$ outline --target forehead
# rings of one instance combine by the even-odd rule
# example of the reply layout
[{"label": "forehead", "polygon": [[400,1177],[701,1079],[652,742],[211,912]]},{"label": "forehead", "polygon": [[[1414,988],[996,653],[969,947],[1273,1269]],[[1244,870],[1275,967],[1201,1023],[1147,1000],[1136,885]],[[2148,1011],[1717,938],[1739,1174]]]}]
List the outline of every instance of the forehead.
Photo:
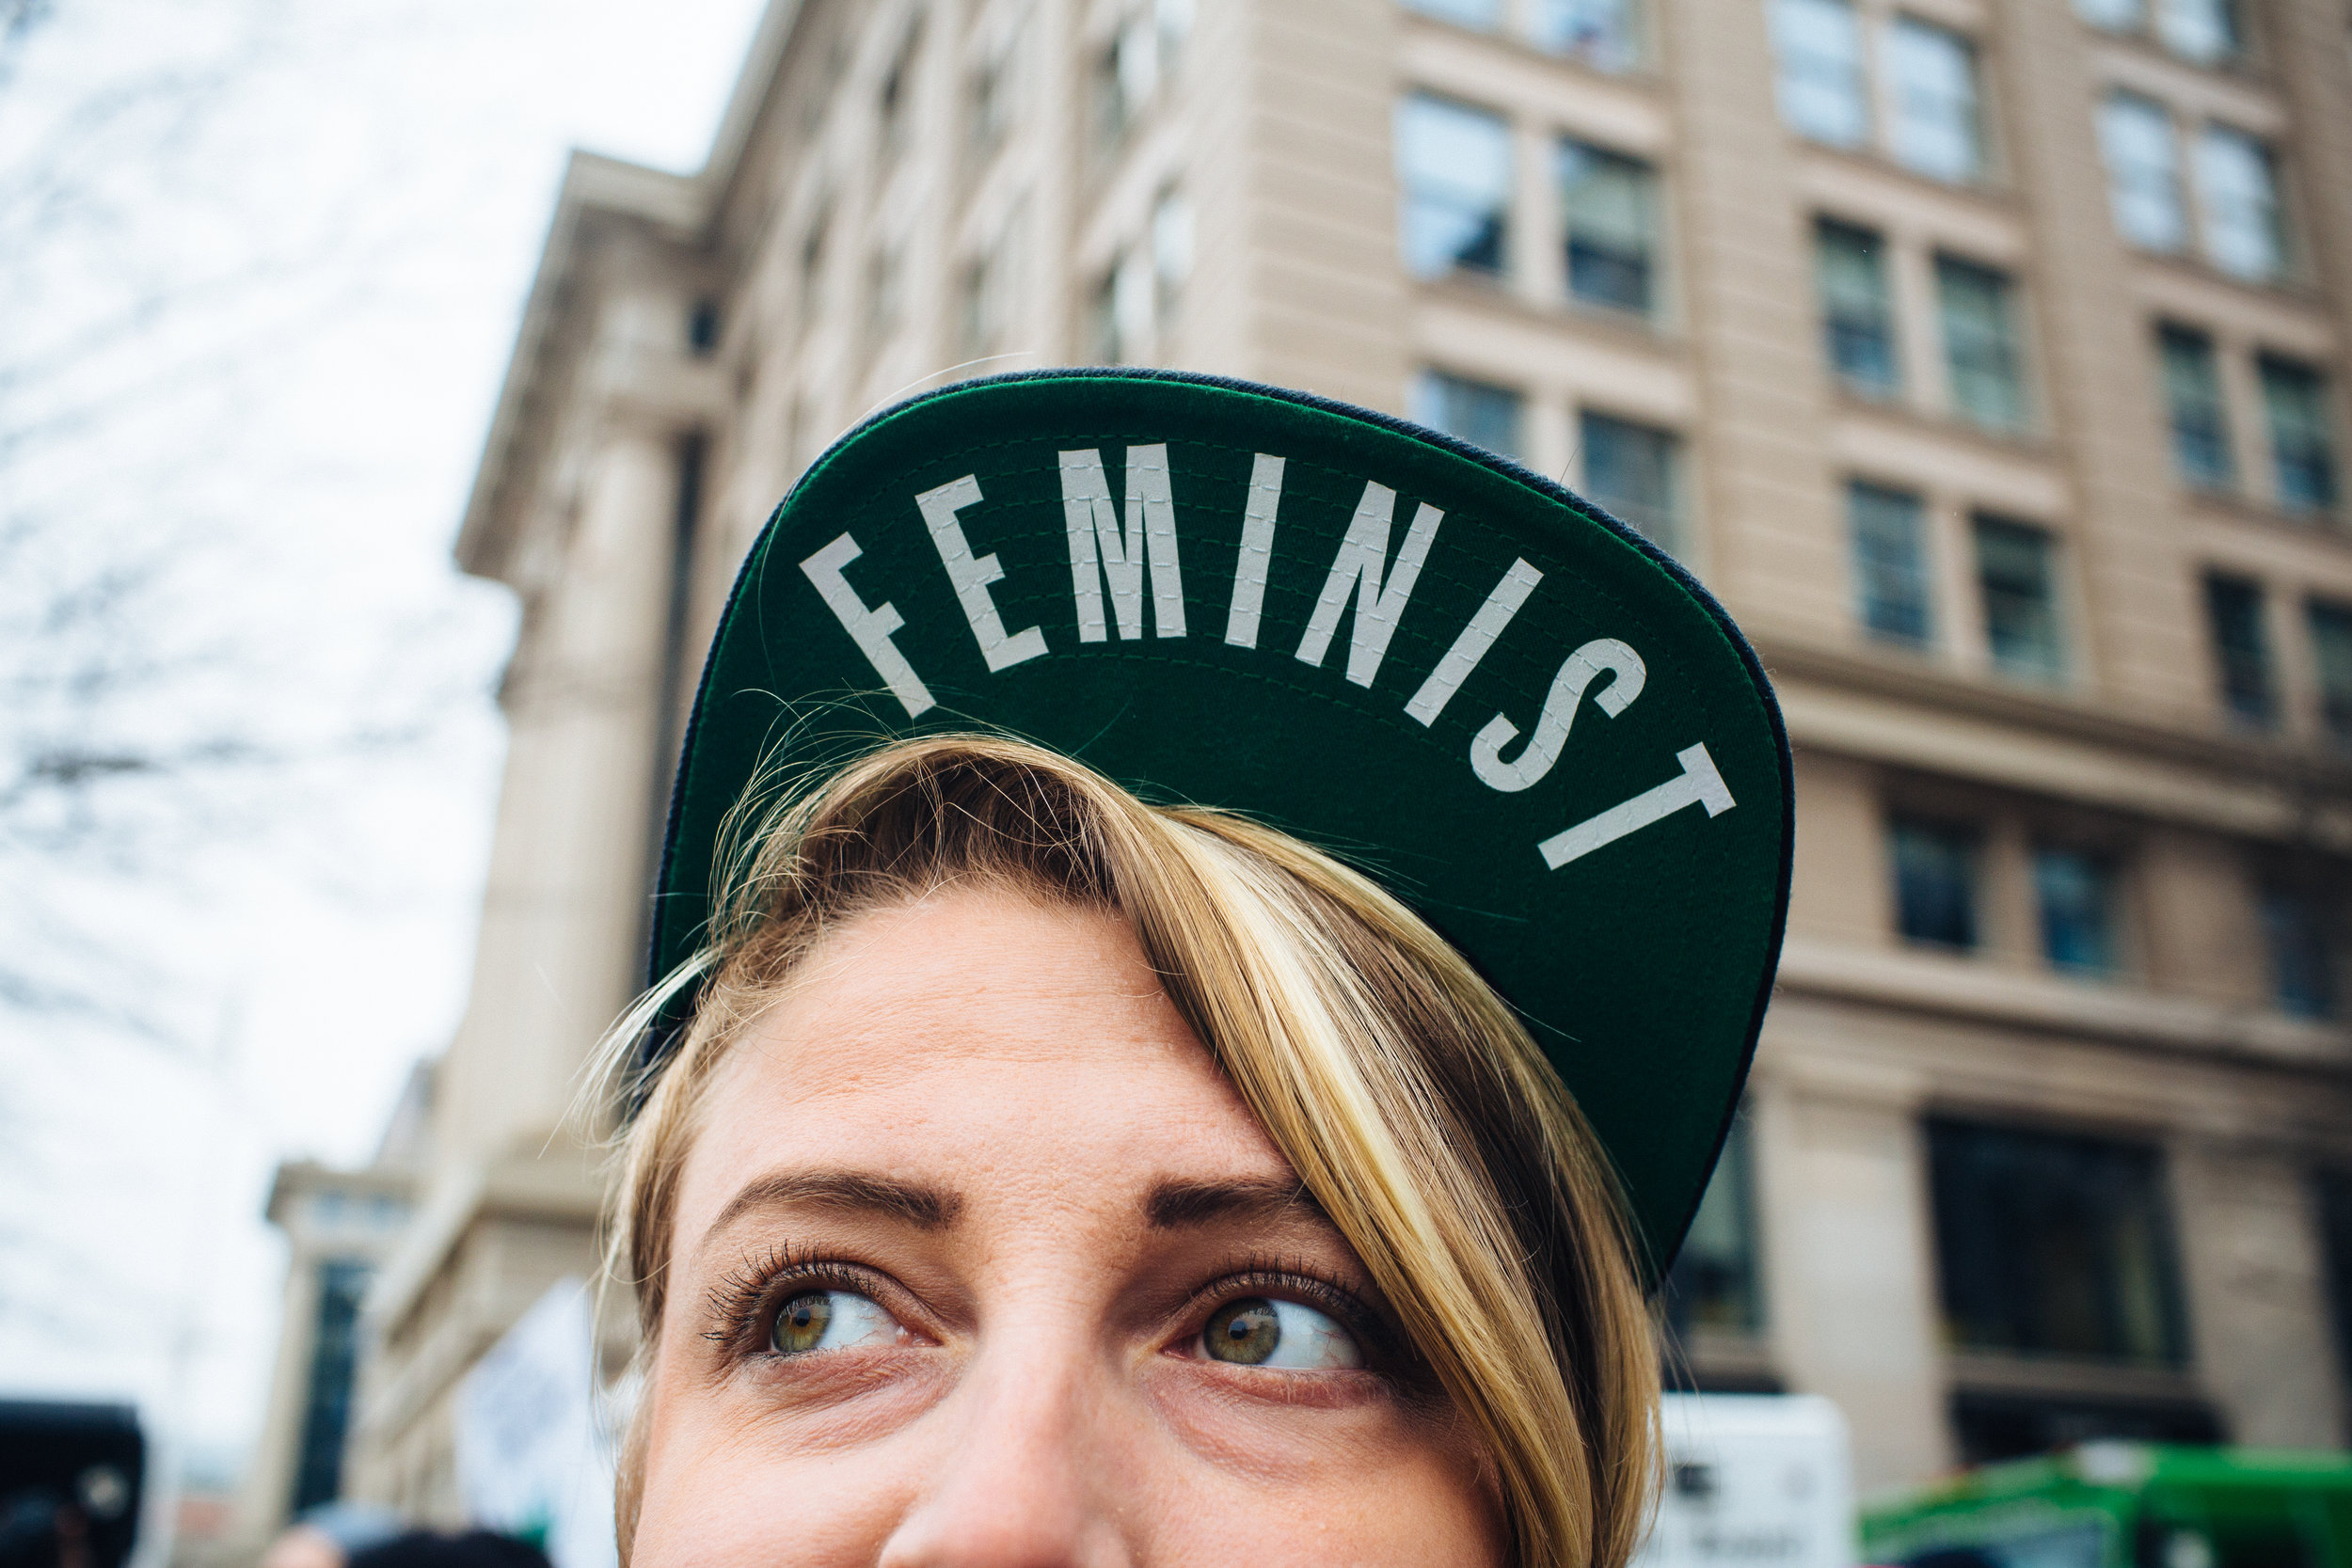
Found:
[{"label": "forehead", "polygon": [[992,1186],[1029,1186],[1084,1175],[1141,1185],[1161,1176],[1279,1178],[1289,1167],[1166,995],[1124,922],[1098,911],[1040,904],[1012,892],[962,890],[866,914],[832,933],[809,958],[794,990],[746,1034],[719,1069],[682,1180],[677,1219],[681,1238],[695,1236],[743,1182],[780,1166],[846,1166],[951,1183],[985,1203]]}]

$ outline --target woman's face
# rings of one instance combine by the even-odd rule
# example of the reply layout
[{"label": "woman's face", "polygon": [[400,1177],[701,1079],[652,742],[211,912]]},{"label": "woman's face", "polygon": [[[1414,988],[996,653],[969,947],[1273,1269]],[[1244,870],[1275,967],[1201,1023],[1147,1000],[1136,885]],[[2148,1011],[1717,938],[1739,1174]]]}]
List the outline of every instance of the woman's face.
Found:
[{"label": "woman's face", "polygon": [[1471,1439],[1439,1397],[1391,1374],[1406,1367],[1365,1272],[1179,1018],[1120,922],[996,892],[959,891],[862,917],[827,940],[797,990],[730,1053],[682,1175],[650,1409],[636,1568],[679,1565],[1100,1565],[1473,1564],[1500,1562],[1502,1528]]}]

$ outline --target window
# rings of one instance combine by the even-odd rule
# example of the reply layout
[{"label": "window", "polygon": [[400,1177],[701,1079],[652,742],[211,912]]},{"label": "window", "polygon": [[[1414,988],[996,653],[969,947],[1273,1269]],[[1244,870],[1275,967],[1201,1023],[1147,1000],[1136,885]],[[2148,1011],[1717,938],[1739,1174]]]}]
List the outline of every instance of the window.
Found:
[{"label": "window", "polygon": [[799,304],[802,322],[804,326],[817,318],[821,302],[831,214],[829,207],[820,207],[812,218],[803,237],[799,261],[800,284]]},{"label": "window", "polygon": [[2352,752],[2352,606],[2313,599],[2307,604],[2307,620],[2319,694],[2321,725],[2326,737],[2339,749]]},{"label": "window", "polygon": [[1143,115],[1163,84],[1172,76],[1191,16],[1186,0],[1157,0],[1157,5],[1136,5],[1095,60],[1095,95],[1098,145],[1104,150],[1116,148],[1128,131]]},{"label": "window", "polygon": [[1483,30],[1491,30],[1499,24],[1502,15],[1502,0],[1406,0],[1409,9],[1463,26]]},{"label": "window", "polygon": [[2145,24],[2141,0],[2074,0],[2074,11],[2086,23],[2106,30],[2121,32],[2136,30]]},{"label": "window", "polygon": [[1504,266],[1511,169],[1509,132],[1502,117],[1424,94],[1414,94],[1400,104],[1396,127],[1398,171],[1403,198],[1403,249],[1407,269],[1418,277],[1441,277],[1457,272],[1499,277]]},{"label": "window", "polygon": [[2340,1371],[2352,1383],[2352,1171],[2321,1171],[2317,1177],[2317,1209]]},{"label": "window", "polygon": [[2330,937],[2321,899],[2299,888],[2273,886],[2261,892],[2260,911],[2268,962],[2272,1002],[2280,1010],[2298,1017],[2320,1019],[2334,1015],[2336,1000]]},{"label": "window", "polygon": [[970,141],[975,150],[987,150],[1001,142],[1011,125],[1015,109],[1015,73],[1019,59],[1020,37],[1017,31],[985,55],[973,72],[969,92]]},{"label": "window", "polygon": [[1847,389],[1876,400],[1897,394],[1900,381],[1892,307],[1882,236],[1872,231],[1823,218],[1816,224],[1816,271],[1827,357],[1835,374]]},{"label": "window", "polygon": [[1150,233],[1153,292],[1154,336],[1156,352],[1162,359],[1168,356],[1193,264],[1194,226],[1191,203],[1181,192],[1172,189],[1162,192],[1153,209]]},{"label": "window", "polygon": [[2007,432],[2021,430],[2026,422],[2023,377],[2013,319],[2010,280],[2002,272],[1941,254],[1935,263],[1948,389],[1953,410],[1987,429]]},{"label": "window", "polygon": [[2053,967],[2093,974],[2111,974],[2119,965],[2116,922],[2115,873],[2111,861],[2072,848],[2042,847],[2034,855],[2034,882],[2038,903],[2043,956]]},{"label": "window", "polygon": [[1508,388],[1426,369],[1416,377],[1409,394],[1409,416],[1418,422],[1496,452],[1517,458],[1521,452],[1521,400],[1519,394]]},{"label": "window", "polygon": [[[2168,48],[2183,56],[2201,64],[2217,64],[2234,56],[2243,46],[2233,0],[2156,0],[2155,32]],[[2142,0],[2075,0],[2075,13],[2090,24],[2113,32],[2137,32],[2147,26],[2148,17]]]},{"label": "window", "polygon": [[910,31],[891,61],[880,87],[878,105],[881,145],[885,158],[900,152],[908,141],[913,96],[913,78],[915,54],[920,30]]},{"label": "window", "polygon": [[1869,138],[1868,106],[1864,78],[1861,24],[1851,0],[1772,0],[1772,39],[1776,56],[1777,98],[1783,120],[1800,135],[1835,146],[1860,147]]},{"label": "window", "polygon": [[1851,548],[1860,618],[1868,634],[1879,639],[1924,649],[1933,641],[1930,568],[1922,505],[1918,496],[1858,481],[1848,484],[1848,508]]},{"label": "window", "polygon": [[1939,1119],[1927,1123],[1943,1314],[1947,1340],[1963,1348],[2028,1354],[2058,1354],[2154,1366],[2180,1365],[2184,1341],[2170,1225],[2155,1150],[2132,1144]]},{"label": "window", "polygon": [[2176,468],[2185,482],[2200,487],[2223,488],[2233,483],[2234,467],[2227,429],[2227,416],[2214,345],[2208,334],[2167,323],[2157,328],[2163,386]]},{"label": "window", "polygon": [[1543,48],[1570,56],[1604,71],[1621,72],[1632,70],[1641,63],[1641,41],[1635,0],[1537,0],[1534,17],[1534,40]]},{"label": "window", "polygon": [[1680,509],[1676,436],[1669,432],[1587,411],[1580,419],[1586,496],[1659,546],[1672,551],[1677,544]]},{"label": "window", "polygon": [[2275,722],[2276,705],[2264,617],[2263,592],[2254,582],[2213,573],[2203,579],[2206,610],[2224,707],[2233,720],[2249,727],[2267,729]]},{"label": "window", "polygon": [[1895,880],[1897,929],[1908,942],[1958,950],[1971,950],[1978,944],[1977,898],[1978,835],[1968,828],[1898,817],[1890,826],[1890,854]]},{"label": "window", "polygon": [[2064,674],[2064,657],[2058,609],[2053,541],[2042,529],[1981,514],[1973,519],[1975,555],[1988,650],[1994,667],[2002,673],[2035,681],[2055,682]]},{"label": "window", "polygon": [[873,251],[868,262],[867,325],[869,337],[878,341],[895,331],[904,317],[904,250],[901,245],[886,244]]},{"label": "window", "polygon": [[2198,139],[2196,167],[2205,251],[2217,268],[2238,277],[2258,281],[2275,279],[2284,273],[2285,245],[2273,161],[2268,147],[2256,137],[2228,126],[2207,125]]},{"label": "window", "polygon": [[359,1344],[359,1308],[372,1275],[366,1263],[330,1259],[318,1266],[313,1346],[306,1388],[291,1508],[295,1513],[341,1497],[343,1457]]},{"label": "window", "polygon": [[2329,406],[2325,379],[2316,368],[2280,356],[2263,354],[2257,361],[2271,450],[2275,498],[2280,506],[2296,511],[2328,512],[2337,504],[2338,487]]},{"label": "window", "polygon": [[1565,227],[1565,265],[1570,296],[1579,302],[1645,314],[1654,308],[1655,177],[1650,166],[1638,160],[1566,139],[1559,147],[1558,173]]},{"label": "window", "polygon": [[2126,242],[2145,249],[2173,253],[2186,246],[2187,224],[2180,189],[2178,150],[2169,113],[2160,104],[2137,94],[2111,90],[2103,100],[2098,113],[2098,138],[2107,172],[2111,214],[2118,231]]},{"label": "window", "polygon": [[1693,1330],[1750,1334],[1762,1326],[1753,1195],[1753,1154],[1744,1107],[1732,1123],[1714,1171],[1663,1287],[1667,1322],[1677,1337],[1686,1337]]},{"label": "window", "polygon": [[2233,0],[2156,0],[2156,30],[2165,45],[2182,56],[2202,64],[2217,64],[2236,55],[2242,45]]},{"label": "window", "polygon": [[1899,163],[1932,177],[1956,183],[1974,180],[1983,172],[1982,133],[1974,49],[1965,37],[1906,15],[1898,15],[1883,37],[1883,54],[1891,109],[1888,150]]},{"label": "window", "polygon": [[688,314],[686,338],[690,354],[696,357],[707,357],[717,349],[722,333],[722,315],[719,304],[714,299],[703,298],[694,302]]}]

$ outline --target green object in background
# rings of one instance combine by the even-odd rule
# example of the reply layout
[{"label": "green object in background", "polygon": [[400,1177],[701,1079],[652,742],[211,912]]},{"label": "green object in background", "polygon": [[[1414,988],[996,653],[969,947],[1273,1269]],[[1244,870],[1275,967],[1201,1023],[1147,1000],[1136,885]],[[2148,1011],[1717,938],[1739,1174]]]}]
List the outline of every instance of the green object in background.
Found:
[{"label": "green object in background", "polygon": [[[1787,907],[1791,817],[1788,744],[1763,672],[1725,613],[1669,556],[1580,499],[1507,459],[1396,419],[1277,388],[1167,372],[1080,370],[984,379],[910,400],[850,433],[806,471],[752,548],[716,634],[682,754],[659,894],[652,969],[657,981],[697,950],[733,821],[756,820],[763,798],[897,736],[979,730],[1029,739],[1083,761],[1150,800],[1232,809],[1283,829],[1364,868],[1429,920],[1519,1009],[1613,1158],[1658,1273],[1677,1247],[1724,1135],[1771,990]],[[649,1069],[671,1048],[682,1005],[645,1044]]]},{"label": "green object in background", "polygon": [[2352,1453],[2176,1446],[2101,1441],[2049,1456],[1990,1465],[1865,1507],[1862,1521],[1863,1554],[1869,1562],[1911,1568],[2352,1568]]}]

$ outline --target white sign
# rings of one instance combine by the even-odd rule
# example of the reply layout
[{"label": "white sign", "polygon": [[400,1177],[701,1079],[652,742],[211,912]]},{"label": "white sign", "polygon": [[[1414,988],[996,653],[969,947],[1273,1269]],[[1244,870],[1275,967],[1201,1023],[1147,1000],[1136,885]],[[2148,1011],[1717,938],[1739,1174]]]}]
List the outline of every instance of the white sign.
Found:
[{"label": "white sign", "polygon": [[466,1375],[458,1393],[455,1454],[460,1489],[471,1518],[485,1528],[541,1541],[555,1568],[617,1568],[612,1512],[614,1447],[597,1387],[592,1302],[585,1285],[569,1277],[551,1288]]},{"label": "white sign", "polygon": [[1666,1478],[1656,1525],[1633,1560],[1633,1568],[1855,1568],[1856,1523],[1846,1423],[1831,1401],[1814,1396],[1668,1395],[1661,1402]]}]

